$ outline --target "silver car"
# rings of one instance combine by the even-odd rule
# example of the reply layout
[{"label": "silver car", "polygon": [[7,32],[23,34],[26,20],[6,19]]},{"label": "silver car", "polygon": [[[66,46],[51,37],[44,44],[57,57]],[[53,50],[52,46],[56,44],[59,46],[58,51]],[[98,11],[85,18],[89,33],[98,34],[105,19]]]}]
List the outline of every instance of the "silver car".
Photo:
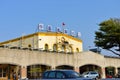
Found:
[{"label": "silver car", "polygon": [[42,80],[94,80],[90,78],[85,78],[81,76],[79,76],[81,75],[73,70],[48,70],[50,71],[45,71],[42,75]]},{"label": "silver car", "polygon": [[94,71],[87,71],[89,72],[85,72],[81,75],[84,77],[89,78],[98,79],[100,77],[98,72]]}]

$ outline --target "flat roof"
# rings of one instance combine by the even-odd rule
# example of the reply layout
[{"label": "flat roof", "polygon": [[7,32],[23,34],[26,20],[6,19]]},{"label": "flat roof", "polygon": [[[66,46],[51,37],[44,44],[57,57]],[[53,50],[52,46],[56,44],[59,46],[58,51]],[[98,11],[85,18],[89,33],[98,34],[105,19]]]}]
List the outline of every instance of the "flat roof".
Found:
[{"label": "flat roof", "polygon": [[43,36],[47,36],[45,35],[50,36],[64,36],[70,38],[79,42],[82,42],[82,40],[78,38],[71,35],[65,34],[66,33],[54,32],[37,32],[35,33],[26,35],[13,39],[8,40],[6,41],[0,42],[0,45],[7,44],[7,43],[16,41],[21,39],[24,38],[24,39],[27,38],[31,37],[35,35],[40,36],[38,35]]}]

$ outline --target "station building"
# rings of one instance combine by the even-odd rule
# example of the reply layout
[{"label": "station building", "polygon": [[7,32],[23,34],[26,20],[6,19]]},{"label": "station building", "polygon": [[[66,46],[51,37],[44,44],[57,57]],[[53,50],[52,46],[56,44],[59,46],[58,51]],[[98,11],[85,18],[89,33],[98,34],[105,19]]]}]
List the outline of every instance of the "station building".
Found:
[{"label": "station building", "polygon": [[102,78],[104,78],[108,75],[110,75],[115,76],[120,70],[120,58],[118,57],[113,57],[101,55],[100,53],[97,53],[89,51],[84,52],[82,46],[83,43],[81,39],[77,37],[63,33],[59,32],[38,32],[31,34],[22,36],[17,38],[6,41],[0,43],[0,79],[13,79],[13,75],[14,73],[18,76],[16,77],[19,78],[25,79],[23,78],[35,79],[40,78],[42,73],[47,70],[56,69],[71,69],[76,71],[80,73],[81,74],[86,71],[98,71],[101,75]]},{"label": "station building", "polygon": [[63,33],[55,32],[39,32],[25,36],[22,36],[22,37],[6,41],[1,43],[0,45],[2,45],[7,46],[13,48],[11,47],[15,48],[14,47],[18,48],[27,49],[36,49],[48,51],[62,52],[69,53],[78,52],[82,52],[82,40],[79,39],[69,35]]}]

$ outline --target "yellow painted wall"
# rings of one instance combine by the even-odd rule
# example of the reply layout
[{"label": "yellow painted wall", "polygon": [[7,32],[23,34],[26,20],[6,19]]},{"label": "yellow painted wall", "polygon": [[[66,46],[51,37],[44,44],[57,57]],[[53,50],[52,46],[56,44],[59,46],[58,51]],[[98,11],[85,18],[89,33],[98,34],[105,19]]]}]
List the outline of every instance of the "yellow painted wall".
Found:
[{"label": "yellow painted wall", "polygon": [[83,51],[82,48],[82,40],[79,39],[66,34],[53,32],[40,32],[36,33],[20,37],[20,38],[13,39],[0,43],[0,45],[9,45],[11,47],[18,46],[16,47],[29,48],[31,45],[31,48],[37,49],[41,49],[42,47],[42,50],[45,50],[45,44],[49,45],[48,46],[48,49],[52,51],[53,51],[53,45],[56,44],[58,45],[58,50],[61,51],[62,51],[61,47],[62,47],[63,44],[64,46],[63,40],[68,42],[69,43],[65,45],[65,51],[68,52],[70,51],[77,52],[76,48],[78,48],[79,52]]}]

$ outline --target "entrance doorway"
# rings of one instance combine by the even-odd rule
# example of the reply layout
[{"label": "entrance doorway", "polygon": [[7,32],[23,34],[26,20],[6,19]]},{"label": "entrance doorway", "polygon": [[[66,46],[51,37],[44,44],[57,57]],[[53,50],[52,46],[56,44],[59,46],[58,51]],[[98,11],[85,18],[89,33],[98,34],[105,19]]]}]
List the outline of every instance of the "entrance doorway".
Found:
[{"label": "entrance doorway", "polygon": [[36,65],[31,65],[27,67],[27,78],[32,79],[37,79],[41,78],[42,73],[47,70],[50,70],[51,68],[51,67],[46,65],[34,64]]},{"label": "entrance doorway", "polygon": [[12,80],[13,78],[13,74],[16,73],[16,78],[17,78],[19,77],[17,76],[21,74],[20,69],[21,69],[20,66],[11,64],[0,64],[0,80],[3,79],[1,80],[6,80],[11,79]]},{"label": "entrance doorway", "polygon": [[115,76],[115,68],[110,66],[111,67],[106,67],[105,70],[106,76],[107,78],[111,78]]},{"label": "entrance doorway", "polygon": [[79,67],[79,71],[81,75],[82,74],[85,72],[90,71],[95,71],[99,73],[100,78],[101,78],[103,74],[102,71],[101,67],[96,65],[95,65],[90,64],[86,65]]}]

